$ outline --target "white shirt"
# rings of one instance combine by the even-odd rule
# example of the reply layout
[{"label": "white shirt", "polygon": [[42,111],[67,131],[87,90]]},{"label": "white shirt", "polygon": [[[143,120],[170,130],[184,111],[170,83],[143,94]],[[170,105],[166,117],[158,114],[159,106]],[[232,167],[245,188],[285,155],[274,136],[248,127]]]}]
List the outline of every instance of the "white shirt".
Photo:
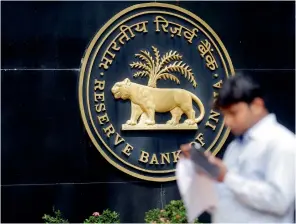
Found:
[{"label": "white shirt", "polygon": [[218,194],[218,204],[212,215],[212,222],[235,223],[243,222],[246,223],[270,222],[275,223],[293,223],[295,206],[295,163],[296,147],[295,134],[290,131],[278,123],[274,114],[269,114],[250,129],[246,133],[242,142],[235,140],[229,145],[223,159],[228,169],[224,182],[217,184]]}]

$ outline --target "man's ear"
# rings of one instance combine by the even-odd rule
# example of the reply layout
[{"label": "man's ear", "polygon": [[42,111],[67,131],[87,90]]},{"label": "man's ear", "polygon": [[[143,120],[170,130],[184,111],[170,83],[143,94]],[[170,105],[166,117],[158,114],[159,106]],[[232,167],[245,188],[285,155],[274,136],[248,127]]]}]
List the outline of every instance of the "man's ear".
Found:
[{"label": "man's ear", "polygon": [[256,97],[258,98],[255,98],[251,104],[252,108],[253,108],[253,112],[257,113],[261,113],[263,107],[264,109],[265,107],[264,100],[262,98]]},{"label": "man's ear", "polygon": [[262,98],[258,97],[254,99],[253,102],[255,104],[258,106],[263,107],[265,106],[264,100]]}]

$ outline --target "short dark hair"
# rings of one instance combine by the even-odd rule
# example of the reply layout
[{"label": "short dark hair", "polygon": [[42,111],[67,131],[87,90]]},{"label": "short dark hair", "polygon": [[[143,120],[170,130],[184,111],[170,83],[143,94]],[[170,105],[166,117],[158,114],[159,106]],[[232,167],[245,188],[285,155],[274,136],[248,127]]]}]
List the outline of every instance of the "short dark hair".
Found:
[{"label": "short dark hair", "polygon": [[263,99],[263,94],[262,89],[261,89],[259,84],[253,80],[250,76],[240,73],[225,80],[219,92],[218,96],[214,102],[214,107],[217,108],[226,108],[232,105],[240,102],[244,102],[248,104],[252,103],[254,99],[258,97]]}]

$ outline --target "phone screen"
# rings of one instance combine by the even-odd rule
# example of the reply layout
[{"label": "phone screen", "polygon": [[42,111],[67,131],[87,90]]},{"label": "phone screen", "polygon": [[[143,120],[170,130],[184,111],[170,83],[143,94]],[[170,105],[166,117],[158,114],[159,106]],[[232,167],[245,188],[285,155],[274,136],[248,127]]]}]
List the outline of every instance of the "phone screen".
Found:
[{"label": "phone screen", "polygon": [[219,174],[219,168],[215,165],[209,162],[208,159],[202,150],[197,150],[199,149],[192,148],[190,151],[191,156],[191,160],[195,163],[195,165],[207,174],[214,178],[218,178]]}]

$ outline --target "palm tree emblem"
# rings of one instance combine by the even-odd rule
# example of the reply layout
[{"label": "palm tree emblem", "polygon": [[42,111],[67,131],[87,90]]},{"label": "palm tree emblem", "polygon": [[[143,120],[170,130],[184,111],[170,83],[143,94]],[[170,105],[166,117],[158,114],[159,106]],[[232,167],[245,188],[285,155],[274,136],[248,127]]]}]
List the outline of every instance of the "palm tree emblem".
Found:
[{"label": "palm tree emblem", "polygon": [[[157,88],[157,81],[161,79],[173,81],[180,85],[180,80],[177,78],[176,73],[180,73],[193,85],[194,89],[197,85],[192,69],[187,64],[182,61],[182,56],[176,51],[169,51],[161,56],[159,51],[156,47],[152,46],[153,53],[151,55],[149,51],[143,50],[134,56],[140,59],[139,61],[130,63],[131,68],[139,70],[133,74],[133,77],[149,77],[148,86],[143,85],[132,82],[127,78],[122,81],[116,82],[111,89],[113,94],[116,99],[131,100],[131,113],[130,118],[122,127],[123,130],[161,130],[184,129],[197,129],[197,125],[203,118],[205,114],[205,110],[203,104],[199,98],[188,90],[177,88]],[[168,112],[171,114],[171,119],[164,124],[157,124],[155,120],[155,113],[166,113]],[[196,113],[193,107],[193,101],[197,104],[199,111],[199,115],[195,117]],[[181,118],[183,114],[188,118],[184,122],[180,123]]]},{"label": "palm tree emblem", "polygon": [[152,48],[154,55],[154,59],[148,51],[141,50],[139,54],[135,54],[135,57],[140,59],[142,61],[134,62],[130,64],[131,68],[141,70],[134,73],[133,77],[142,77],[149,76],[148,86],[151,87],[156,88],[157,80],[163,79],[166,80],[168,79],[174,81],[178,84],[180,84],[180,80],[171,72],[178,72],[185,76],[195,88],[197,85],[192,70],[187,64],[182,61],[182,56],[175,51],[170,51],[165,54],[161,57],[159,51],[156,47],[152,46]]}]

